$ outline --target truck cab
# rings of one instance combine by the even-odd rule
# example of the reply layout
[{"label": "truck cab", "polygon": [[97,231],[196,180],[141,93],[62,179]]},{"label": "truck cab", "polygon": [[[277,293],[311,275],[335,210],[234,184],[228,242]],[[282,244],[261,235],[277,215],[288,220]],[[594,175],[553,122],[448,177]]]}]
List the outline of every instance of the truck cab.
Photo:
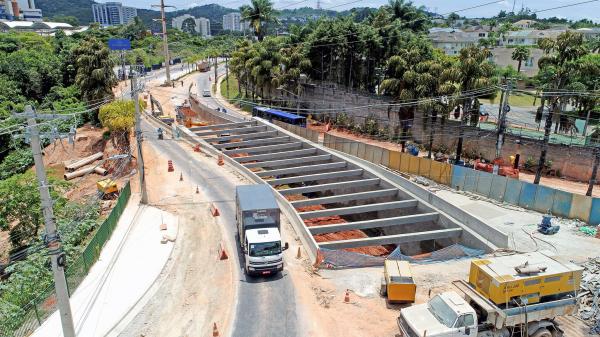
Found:
[{"label": "truck cab", "polygon": [[246,231],[244,247],[244,253],[246,257],[245,269],[247,274],[267,274],[279,272],[283,270],[283,257],[282,253],[286,246],[282,247],[280,234],[278,228],[264,228],[262,229],[251,229]]},{"label": "truck cab", "polygon": [[401,314],[398,319],[398,324],[403,336],[408,337],[437,336],[452,337],[478,336],[477,320],[477,316],[475,311],[464,299],[454,292],[446,292],[435,296],[426,304],[417,305],[402,309]]}]

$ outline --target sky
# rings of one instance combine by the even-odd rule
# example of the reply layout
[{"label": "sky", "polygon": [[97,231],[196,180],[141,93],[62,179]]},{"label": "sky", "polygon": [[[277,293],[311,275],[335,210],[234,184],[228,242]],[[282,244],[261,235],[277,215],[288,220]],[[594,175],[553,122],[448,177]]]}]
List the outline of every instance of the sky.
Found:
[{"label": "sky", "polygon": [[[511,11],[514,3],[516,12],[523,6],[536,11],[582,2],[587,0],[507,0],[473,9],[461,11],[459,10],[491,2],[495,0],[413,0],[413,4],[417,6],[425,6],[430,10],[442,14],[447,14],[454,11],[462,16],[471,17],[487,17],[495,15],[501,10]],[[579,19],[586,18],[600,23],[600,0],[588,3],[565,8],[539,12],[538,17],[562,17],[570,19]],[[387,0],[320,0],[322,8],[326,9],[330,7],[334,10],[342,10],[357,7],[378,7],[387,3]],[[247,0],[224,0],[220,1],[210,0],[165,0],[165,4],[176,6],[178,10],[213,3],[232,8],[236,8],[251,1]],[[272,0],[276,8],[316,7],[317,0]],[[140,8],[150,8],[151,4],[159,3],[159,0],[120,0],[125,5]],[[101,0],[98,2],[105,2],[109,0]]]}]

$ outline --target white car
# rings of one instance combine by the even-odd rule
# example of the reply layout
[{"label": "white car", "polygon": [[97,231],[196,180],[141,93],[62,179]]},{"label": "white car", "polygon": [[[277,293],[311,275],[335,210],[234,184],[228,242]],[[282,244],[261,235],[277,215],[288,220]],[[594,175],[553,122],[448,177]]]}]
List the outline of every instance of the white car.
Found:
[{"label": "white car", "polygon": [[211,97],[210,91],[206,89],[204,91],[203,89],[202,96],[205,97]]}]

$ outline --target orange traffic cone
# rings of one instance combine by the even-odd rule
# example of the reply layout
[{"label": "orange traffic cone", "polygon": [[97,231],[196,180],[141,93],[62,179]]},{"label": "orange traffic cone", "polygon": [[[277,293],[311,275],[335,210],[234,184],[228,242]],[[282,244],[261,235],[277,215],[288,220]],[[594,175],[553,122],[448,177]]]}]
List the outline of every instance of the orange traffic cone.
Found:
[{"label": "orange traffic cone", "polygon": [[196,189],[196,194],[199,194],[199,190],[198,185]]},{"label": "orange traffic cone", "polygon": [[213,332],[212,336],[214,337],[218,337],[219,335],[219,331],[218,331],[216,323],[213,323]]},{"label": "orange traffic cone", "polygon": [[349,303],[350,302],[350,298],[349,291],[347,288],[345,295],[344,300],[345,303]]},{"label": "orange traffic cone", "polygon": [[212,203],[211,204],[210,209],[212,216],[217,217],[215,216],[220,216],[220,213],[217,207]]},{"label": "orange traffic cone", "polygon": [[183,181],[183,177],[181,172],[180,175],[179,181]]},{"label": "orange traffic cone", "polygon": [[224,156],[220,155],[219,154],[217,164],[220,166],[224,165],[223,157]]},{"label": "orange traffic cone", "polygon": [[224,260],[228,259],[228,256],[225,250],[222,245],[221,243],[221,247],[220,260]]}]

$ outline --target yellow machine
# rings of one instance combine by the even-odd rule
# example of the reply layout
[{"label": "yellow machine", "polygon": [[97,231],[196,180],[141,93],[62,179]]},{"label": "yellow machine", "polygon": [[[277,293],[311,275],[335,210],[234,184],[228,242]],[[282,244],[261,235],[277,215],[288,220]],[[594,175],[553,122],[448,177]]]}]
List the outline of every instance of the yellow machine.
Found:
[{"label": "yellow machine", "polygon": [[384,280],[385,284],[382,284],[382,291],[386,294],[389,301],[392,302],[407,302],[411,303],[415,301],[416,291],[416,284],[414,283],[409,263],[407,261],[385,260],[384,265]]},{"label": "yellow machine", "polygon": [[97,188],[99,192],[103,193],[103,194],[105,198],[109,198],[116,195],[118,192],[117,183],[112,180],[108,178],[107,179],[99,180],[97,183]]},{"label": "yellow machine", "polygon": [[471,262],[469,282],[478,292],[497,305],[504,304],[511,306],[536,303],[541,301],[557,299],[576,292],[580,287],[583,268],[569,262],[562,262],[539,252],[519,254],[475,260]]}]

